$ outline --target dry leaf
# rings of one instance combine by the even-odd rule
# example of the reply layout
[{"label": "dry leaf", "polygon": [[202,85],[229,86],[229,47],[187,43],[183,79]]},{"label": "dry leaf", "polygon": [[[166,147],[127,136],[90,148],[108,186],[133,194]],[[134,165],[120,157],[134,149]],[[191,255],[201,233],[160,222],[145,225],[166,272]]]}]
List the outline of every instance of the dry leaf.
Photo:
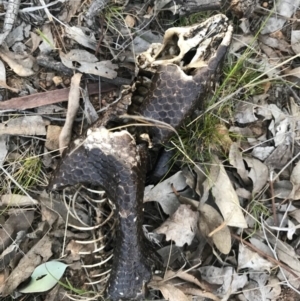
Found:
[{"label": "dry leaf", "polygon": [[91,33],[89,29],[85,28],[80,28],[75,26],[69,27],[71,26],[67,26],[65,29],[66,33],[66,36],[71,39],[74,40],[81,45],[95,51],[97,48],[97,42],[94,36],[94,35],[89,36],[85,33],[88,32],[90,32]]},{"label": "dry leaf", "polygon": [[2,45],[0,52],[0,56],[9,66],[16,74],[22,77],[26,77],[34,74],[36,73],[32,70],[35,60],[32,56],[28,55],[23,55],[15,54],[14,52],[10,52],[8,49],[4,49]]},{"label": "dry leaf", "polygon": [[179,289],[171,284],[166,283],[162,281],[161,283],[156,283],[156,285],[153,284],[155,283],[150,283],[149,286],[155,289],[156,289],[160,290],[165,300],[174,301],[190,301],[190,299]]},{"label": "dry leaf", "polygon": [[235,121],[241,124],[245,124],[254,122],[258,119],[257,118],[254,113],[256,105],[254,104],[249,103],[239,102],[236,108],[235,115]]},{"label": "dry leaf", "polygon": [[249,185],[251,182],[248,177],[248,171],[246,170],[242,155],[242,154],[239,149],[239,147],[237,143],[232,143],[229,154],[229,163],[237,169],[237,172],[243,181],[246,185]]},{"label": "dry leaf", "polygon": [[4,65],[2,61],[0,61],[0,87],[9,89],[14,92],[17,93],[18,93],[18,89],[13,89],[15,88],[9,87],[6,83],[6,70]]},{"label": "dry leaf", "polygon": [[[210,240],[208,236],[211,232],[215,231],[224,221],[221,215],[210,205],[205,204],[200,206],[199,211],[199,221],[198,223],[200,231],[204,237]],[[231,236],[229,228],[225,225],[224,225],[214,233],[211,238],[213,242],[219,251],[224,254],[228,254],[231,249]]]},{"label": "dry leaf", "polygon": [[[211,166],[210,177],[212,181],[212,193],[215,199],[215,201],[220,210],[227,225],[235,227],[247,228],[247,224],[240,206],[238,197],[226,172],[224,166],[215,158],[216,165]],[[210,181],[209,179],[206,181]]]},{"label": "dry leaf", "polygon": [[37,205],[38,203],[38,201],[30,197],[25,195],[11,194],[5,194],[1,196],[1,201],[2,205],[15,206],[20,206]]},{"label": "dry leaf", "polygon": [[267,166],[260,161],[254,158],[246,157],[244,159],[247,163],[247,164],[250,169],[250,171],[248,175],[251,179],[253,183],[253,187],[252,194],[254,194],[259,193],[264,186],[267,182],[269,177],[269,172]]},{"label": "dry leaf", "polygon": [[151,185],[146,187],[145,192],[144,198],[144,202],[155,201],[161,205],[162,209],[166,214],[170,215],[174,213],[178,208],[180,204],[177,197],[174,193],[172,186],[172,184],[177,191],[181,191],[187,187],[186,181],[181,171],[176,173],[176,174],[167,179],[160,183],[155,186]]},{"label": "dry leaf", "polygon": [[244,287],[248,280],[246,274],[238,274],[233,267],[220,267],[222,268],[211,266],[205,266],[198,269],[201,274],[201,278],[211,284],[220,286],[216,291],[218,296],[227,296],[232,294]]},{"label": "dry leaf", "polygon": [[43,37],[42,42],[39,46],[41,53],[46,54],[47,54],[53,50],[55,46],[55,42],[53,37],[50,24],[45,24],[42,28],[42,33]]},{"label": "dry leaf", "polygon": [[275,278],[265,273],[250,272],[249,275],[250,280],[244,288],[243,291],[244,296],[250,301],[259,301],[263,300],[266,301],[270,301],[277,300],[277,297],[280,295],[281,289],[279,281]]},{"label": "dry leaf", "polygon": [[6,296],[12,293],[18,286],[21,283],[30,277],[35,268],[42,263],[47,261],[52,255],[51,246],[52,248],[52,242],[48,236],[44,236],[43,238],[36,243],[20,261],[8,278],[2,293],[3,296]]},{"label": "dry leaf", "polygon": [[[106,61],[101,61],[99,62],[95,56],[84,50],[75,49],[68,52],[70,53],[65,54],[62,52],[60,52],[60,57],[63,64],[69,68],[77,70],[80,72],[88,74],[92,74],[112,79],[116,77],[118,73],[114,70],[119,67],[108,60]],[[74,63],[78,63],[78,67],[75,67]]]},{"label": "dry leaf", "polygon": [[[239,244],[238,266],[238,270],[239,270],[247,268],[257,271],[269,271],[273,268],[274,264],[273,264],[269,261],[263,258],[257,253],[251,250],[242,244]],[[268,253],[270,254],[270,250]]]},{"label": "dry leaf", "polygon": [[166,241],[173,240],[177,246],[182,246],[187,243],[189,245],[190,245],[195,235],[197,225],[198,217],[198,213],[191,210],[190,205],[180,205],[176,212],[161,225],[160,227],[155,230],[156,233],[161,234],[166,234]]},{"label": "dry leaf", "polygon": [[300,0],[289,1],[281,0],[276,3],[276,12],[277,14],[282,16],[282,18],[278,18],[277,16],[266,16],[266,23],[264,20],[264,25],[260,33],[262,35],[263,35],[277,31],[282,29],[284,24],[286,23],[286,19],[292,17],[296,12],[296,11],[300,4]]},{"label": "dry leaf", "polygon": [[269,146],[263,147],[259,146],[254,148],[251,154],[252,156],[262,161],[263,161],[268,158],[270,154],[274,151],[275,147],[273,146]]},{"label": "dry leaf", "polygon": [[20,117],[12,119],[5,123],[0,123],[0,135],[6,134],[11,135],[28,135],[32,136],[39,135],[44,136],[46,135],[46,131],[45,126],[47,123],[41,116],[23,116],[25,117]]},{"label": "dry leaf", "polygon": [[129,15],[128,14],[125,18],[125,21],[124,19],[126,26],[128,26],[129,28],[133,28],[135,25],[135,18],[133,16]]}]

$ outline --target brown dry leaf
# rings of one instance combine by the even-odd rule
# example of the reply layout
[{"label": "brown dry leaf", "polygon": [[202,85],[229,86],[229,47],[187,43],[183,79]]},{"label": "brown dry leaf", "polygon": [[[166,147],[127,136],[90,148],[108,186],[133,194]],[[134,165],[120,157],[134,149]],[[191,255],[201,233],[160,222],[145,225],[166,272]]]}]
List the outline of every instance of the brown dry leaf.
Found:
[{"label": "brown dry leaf", "polygon": [[23,116],[25,117],[20,117],[12,119],[5,123],[1,123],[0,126],[0,135],[6,134],[11,135],[28,135],[33,136],[37,135],[44,136],[46,135],[46,131],[45,127],[48,123],[49,122],[42,120],[44,119],[40,116]]},{"label": "brown dry leaf", "polygon": [[166,241],[173,240],[177,246],[182,246],[187,243],[189,245],[190,245],[195,235],[197,225],[198,217],[198,213],[191,210],[191,206],[187,205],[180,205],[176,212],[169,218],[158,228],[155,231],[156,233],[161,234],[166,234]]},{"label": "brown dry leaf", "polygon": [[248,177],[248,173],[245,167],[244,160],[243,162],[242,154],[239,150],[239,147],[237,143],[236,142],[231,144],[229,155],[229,161],[232,166],[234,166],[237,170],[237,172],[245,184],[248,185],[252,182],[250,180]]},{"label": "brown dry leaf", "polygon": [[149,285],[149,287],[160,290],[165,300],[174,301],[190,301],[190,298],[189,298],[179,289],[171,284],[166,283],[162,281],[158,282],[151,282]]},{"label": "brown dry leaf", "polygon": [[182,172],[178,172],[169,178],[160,183],[155,186],[151,185],[147,186],[145,190],[144,202],[155,201],[161,205],[162,209],[166,214],[170,215],[174,213],[178,208],[180,204],[177,197],[174,193],[172,186],[178,191],[184,190],[187,186],[185,178]]},{"label": "brown dry leaf", "polygon": [[52,242],[48,236],[44,236],[38,243],[34,245],[26,255],[22,258],[17,266],[12,272],[6,282],[2,292],[2,296],[6,296],[12,293],[19,285],[21,283],[30,277],[35,268],[42,263],[46,262],[52,255],[51,246],[52,248]]},{"label": "brown dry leaf", "polygon": [[31,42],[31,53],[32,53],[38,48],[40,43],[42,40],[42,38],[37,34],[33,32],[30,32]]},{"label": "brown dry leaf", "polygon": [[[105,61],[99,61],[95,56],[84,50],[75,49],[66,54],[60,52],[60,57],[63,64],[67,67],[72,69],[77,70],[82,73],[91,74],[108,78],[112,79],[116,77],[117,73],[115,70],[118,66],[114,64],[109,60]],[[73,64],[77,62],[79,67],[75,68]]]},{"label": "brown dry leaf", "polygon": [[74,40],[81,45],[95,51],[97,48],[97,42],[94,35],[89,36],[84,29],[76,26],[67,26],[65,29],[66,36],[71,39]]},{"label": "brown dry leaf", "polygon": [[249,281],[242,291],[247,300],[252,301],[267,300],[265,301],[277,300],[278,296],[279,296],[281,291],[281,287],[278,279],[273,277],[266,273],[259,273],[257,271],[249,273]]},{"label": "brown dry leaf", "polygon": [[260,161],[254,158],[249,158],[245,157],[244,159],[247,163],[248,167],[250,167],[250,171],[248,175],[251,179],[253,183],[253,188],[252,193],[254,194],[259,193],[264,186],[267,182],[269,177],[269,171],[266,165]]},{"label": "brown dry leaf", "polygon": [[9,66],[16,74],[22,77],[25,77],[30,76],[35,74],[35,73],[32,69],[33,66],[35,61],[33,57],[29,55],[22,55],[16,54],[13,52],[11,52],[3,47],[1,47],[0,50],[0,56]]},{"label": "brown dry leaf", "polygon": [[69,96],[68,109],[66,118],[65,123],[61,131],[59,138],[59,149],[61,154],[62,154],[64,150],[69,144],[71,140],[71,134],[74,121],[79,107],[80,95],[80,82],[82,75],[83,74],[77,73],[72,77],[71,82],[71,84]]},{"label": "brown dry leaf", "polygon": [[[45,211],[46,215],[44,216],[43,214],[43,219],[46,220],[50,224],[56,221],[57,215],[61,217],[64,222],[68,220],[68,223],[75,226],[80,227],[82,226],[82,223],[75,217],[71,214],[69,214],[69,208],[67,208],[65,204],[59,200],[59,201],[56,200],[52,198],[51,201],[49,195],[45,192],[43,192],[39,197],[39,201],[43,210],[44,208],[42,207],[46,207]],[[86,215],[82,214],[82,218],[86,220],[88,220],[87,219]],[[55,213],[53,214],[47,213],[47,209]],[[47,218],[48,216],[50,219],[49,221]]]},{"label": "brown dry leaf", "polygon": [[164,277],[166,279],[171,279],[175,277],[179,278],[188,282],[192,283],[196,285],[200,288],[207,291],[211,291],[211,289],[207,283],[199,280],[198,278],[184,270],[180,270],[176,272],[171,270],[167,270]]},{"label": "brown dry leaf", "polygon": [[216,290],[216,294],[220,297],[225,297],[223,300],[230,300],[224,296],[228,296],[237,292],[242,288],[243,288],[248,281],[246,273],[237,273],[234,267],[230,267],[232,266],[222,267],[208,266],[205,266],[198,268],[201,274],[202,281],[215,288],[213,292]]},{"label": "brown dry leaf", "polygon": [[275,149],[265,161],[264,163],[271,169],[277,169],[279,170],[283,168],[292,157],[292,146],[284,143],[282,144],[281,144],[277,147]]},{"label": "brown dry leaf", "polygon": [[135,18],[133,16],[129,15],[128,14],[125,18],[125,20],[124,20],[126,25],[130,28],[133,28],[135,25]]},{"label": "brown dry leaf", "polygon": [[69,23],[71,19],[75,16],[76,13],[80,8],[82,4],[82,1],[80,0],[72,0],[71,2],[70,0],[67,6],[63,6],[63,8],[59,15],[59,20],[65,23]]},{"label": "brown dry leaf", "polygon": [[[224,223],[222,216],[210,205],[205,204],[200,206],[199,211],[200,215],[199,216],[199,220],[198,225],[200,231],[204,237],[209,238],[208,235],[215,230]],[[228,226],[224,225],[214,233],[211,238],[213,242],[219,251],[224,254],[228,254],[231,249],[231,235]]]},{"label": "brown dry leaf", "polygon": [[235,115],[234,117],[236,122],[240,123],[241,124],[245,124],[254,122],[259,119],[255,116],[255,109],[257,105],[250,103],[239,102],[237,105]]},{"label": "brown dry leaf", "polygon": [[42,30],[43,36],[42,42],[39,46],[41,53],[47,54],[53,50],[54,50],[55,46],[55,41],[53,36],[52,33],[50,24],[46,24],[42,26]]},{"label": "brown dry leaf", "polygon": [[12,244],[12,239],[15,239],[18,232],[21,231],[27,231],[31,225],[33,221],[34,217],[34,212],[32,211],[25,211],[21,210],[23,211],[18,211],[14,214],[11,214],[4,224],[2,224],[2,229],[0,229],[0,254],[11,242]]},{"label": "brown dry leaf", "polygon": [[[242,244],[239,244],[238,266],[238,270],[248,268],[252,270],[259,271],[269,271],[273,268],[274,264],[260,256],[259,254],[251,250]],[[271,254],[269,250],[268,255]]]},{"label": "brown dry leaf", "polygon": [[9,89],[14,92],[17,93],[19,92],[18,89],[13,89],[15,88],[9,87],[6,83],[6,70],[4,65],[2,61],[0,61],[0,87]]},{"label": "brown dry leaf", "polygon": [[224,167],[219,160],[216,157],[215,160],[216,165],[211,166],[210,175],[208,181],[212,187],[211,191],[215,199],[215,201],[220,210],[227,225],[230,226],[243,228],[247,228],[247,224],[240,206],[238,197],[226,172]]},{"label": "brown dry leaf", "polygon": [[5,194],[1,196],[1,201],[2,205],[15,206],[20,206],[37,205],[38,203],[38,201],[28,196],[15,194]]}]

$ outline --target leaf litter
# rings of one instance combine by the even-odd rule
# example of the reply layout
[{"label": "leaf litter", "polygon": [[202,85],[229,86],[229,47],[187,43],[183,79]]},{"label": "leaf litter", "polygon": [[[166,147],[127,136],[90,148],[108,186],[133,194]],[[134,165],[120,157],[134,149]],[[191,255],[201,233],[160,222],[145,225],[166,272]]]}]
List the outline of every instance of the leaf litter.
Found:
[{"label": "leaf litter", "polygon": [[[52,171],[57,164],[58,149],[67,146],[72,136],[81,135],[88,123],[85,105],[78,101],[83,94],[92,112],[100,112],[111,105],[118,95],[117,87],[128,83],[135,75],[134,56],[147,49],[151,43],[160,43],[166,24],[162,22],[157,30],[149,27],[153,20],[160,20],[159,10],[163,9],[174,17],[177,11],[183,16],[188,13],[185,7],[179,4],[175,7],[172,1],[156,1],[156,8],[139,4],[114,5],[113,1],[46,1],[34,2],[29,8],[24,1],[13,0],[0,4],[4,10],[0,52],[0,115],[1,213],[0,293],[3,297],[22,291],[17,286],[35,275],[34,269],[59,259],[70,266],[51,283],[55,286],[59,277],[63,283],[44,295],[57,299],[62,294],[81,301],[83,293],[95,299],[103,292],[109,272],[115,225],[113,214],[114,207],[102,192],[87,188],[69,188],[61,194],[55,192],[50,195],[45,190]],[[230,97],[234,103],[231,114],[222,114],[218,128],[225,127],[229,139],[224,143],[223,152],[212,151],[213,155],[205,159],[199,154],[188,157],[194,162],[156,185],[146,187],[144,203],[148,235],[160,243],[155,247],[162,256],[164,273],[153,278],[149,285],[151,292],[149,299],[154,300],[160,293],[166,300],[190,300],[193,295],[199,300],[281,300],[287,295],[299,300],[299,279],[300,274],[299,251],[300,196],[299,163],[299,68],[296,63],[299,50],[299,25],[295,21],[299,16],[299,1],[280,0],[275,3],[265,2],[261,6],[252,1],[233,0],[231,6],[234,21],[240,23],[233,40],[225,65],[238,60],[242,63],[245,73],[235,79],[236,85]],[[67,134],[61,134],[61,128],[73,105],[70,100],[77,102],[70,123],[66,125]],[[26,292],[42,292],[33,286]],[[244,81],[251,70],[257,74]],[[21,169],[26,176],[16,178]],[[68,110],[63,102],[69,99]],[[255,12],[263,7],[261,16]],[[97,27],[93,26],[97,14]],[[84,81],[90,83],[79,88]],[[39,177],[34,178],[29,170]],[[42,291],[50,289],[47,285]]]}]

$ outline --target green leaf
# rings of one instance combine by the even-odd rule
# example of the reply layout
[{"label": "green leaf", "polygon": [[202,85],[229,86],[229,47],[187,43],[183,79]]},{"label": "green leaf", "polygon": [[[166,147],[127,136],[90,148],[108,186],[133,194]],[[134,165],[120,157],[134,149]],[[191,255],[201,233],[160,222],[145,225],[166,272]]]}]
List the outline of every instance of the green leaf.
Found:
[{"label": "green leaf", "polygon": [[60,279],[64,273],[64,272],[68,265],[58,261],[51,261],[42,264],[35,268],[34,272],[32,273],[30,282],[26,286],[19,290],[19,292],[24,293],[29,293],[44,292],[54,287]]}]

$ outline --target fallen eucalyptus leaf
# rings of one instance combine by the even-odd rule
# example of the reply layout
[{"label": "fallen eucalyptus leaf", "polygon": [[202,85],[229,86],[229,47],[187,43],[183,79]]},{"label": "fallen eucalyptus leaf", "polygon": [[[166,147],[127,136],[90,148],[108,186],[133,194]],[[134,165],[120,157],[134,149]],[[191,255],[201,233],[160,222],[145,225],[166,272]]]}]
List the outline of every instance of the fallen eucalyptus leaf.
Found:
[{"label": "fallen eucalyptus leaf", "polygon": [[[117,65],[113,64],[110,60],[102,61],[97,61],[97,58],[95,56],[84,50],[75,49],[66,54],[60,52],[60,57],[63,64],[69,68],[77,70],[83,73],[96,75],[112,79],[116,77],[118,73],[113,69],[117,69]],[[78,63],[78,67],[75,66],[77,65],[73,63]]]},{"label": "fallen eucalyptus leaf", "polygon": [[180,204],[177,197],[174,193],[172,186],[173,185],[176,190],[180,191],[187,187],[186,181],[181,171],[176,173],[176,174],[167,179],[160,183],[155,186],[151,185],[147,186],[145,190],[144,202],[154,201],[158,202],[161,206],[164,213],[170,215],[174,213],[178,208]]},{"label": "fallen eucalyptus leaf", "polygon": [[247,224],[240,206],[238,197],[226,172],[224,166],[220,163],[218,159],[214,159],[216,164],[211,167],[209,178],[211,178],[206,181],[211,182],[212,189],[211,190],[214,197],[215,201],[221,212],[227,225],[230,226],[243,228],[247,228]]},{"label": "fallen eucalyptus leaf", "polygon": [[46,135],[46,131],[45,126],[48,122],[45,122],[41,116],[23,116],[25,117],[21,117],[12,119],[5,123],[0,123],[0,135],[6,134],[11,135]]},{"label": "fallen eucalyptus leaf", "polygon": [[198,223],[199,229],[203,236],[208,239],[208,241],[212,240],[214,244],[219,251],[224,254],[228,254],[231,249],[231,236],[229,228],[225,225],[214,233],[211,238],[207,236],[224,222],[222,217],[216,209],[209,205],[205,204],[200,206],[199,211],[199,221]]}]

